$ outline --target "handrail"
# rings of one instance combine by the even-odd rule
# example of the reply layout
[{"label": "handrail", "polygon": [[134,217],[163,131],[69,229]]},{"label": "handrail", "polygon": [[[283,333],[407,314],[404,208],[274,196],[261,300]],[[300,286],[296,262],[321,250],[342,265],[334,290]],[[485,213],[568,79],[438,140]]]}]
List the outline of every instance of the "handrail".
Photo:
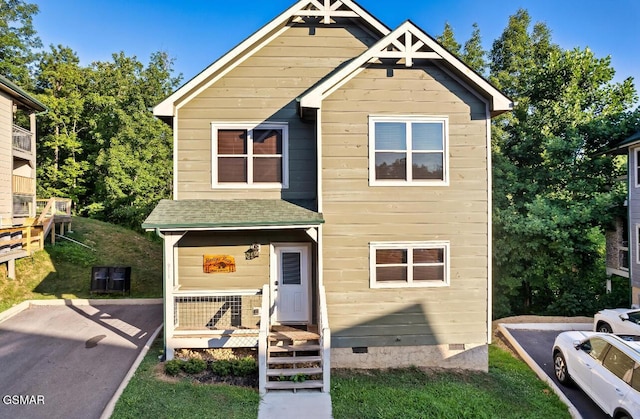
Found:
[{"label": "handrail", "polygon": [[259,381],[259,394],[266,394],[267,375],[267,352],[270,317],[270,293],[269,284],[264,284],[262,290],[262,300],[260,318],[260,324],[258,344],[258,359]]},{"label": "handrail", "polygon": [[42,224],[44,220],[48,215],[48,213],[55,202],[55,198],[50,198],[47,204],[38,218],[36,224]]},{"label": "handrail", "polygon": [[331,338],[331,334],[329,326],[328,313],[326,299],[326,294],[324,285],[320,285],[318,288],[319,323],[320,339],[320,344],[322,353],[323,383],[322,391],[326,393],[330,392],[330,360]]}]

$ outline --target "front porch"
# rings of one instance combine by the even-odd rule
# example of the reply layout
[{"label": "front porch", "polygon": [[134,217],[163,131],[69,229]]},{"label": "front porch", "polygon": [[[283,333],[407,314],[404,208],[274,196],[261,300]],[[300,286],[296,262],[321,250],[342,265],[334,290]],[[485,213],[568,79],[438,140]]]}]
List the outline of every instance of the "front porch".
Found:
[{"label": "front porch", "polygon": [[277,200],[238,200],[234,201],[161,201],[142,226],[157,232],[164,241],[165,358],[172,359],[177,349],[214,348],[255,348],[257,352],[260,393],[278,389],[313,389],[329,392],[330,340],[325,295],[321,277],[320,230],[323,220],[321,214],[285,201]]}]

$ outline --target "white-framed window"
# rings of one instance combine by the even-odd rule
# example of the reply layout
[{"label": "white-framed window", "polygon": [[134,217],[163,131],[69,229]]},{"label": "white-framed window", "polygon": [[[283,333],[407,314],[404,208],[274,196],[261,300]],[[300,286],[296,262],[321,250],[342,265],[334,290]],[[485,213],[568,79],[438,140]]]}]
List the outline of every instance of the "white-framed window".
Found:
[{"label": "white-framed window", "polygon": [[266,122],[264,123],[212,123],[212,185],[216,188],[288,188],[289,179],[288,166],[288,127],[287,123]]},{"label": "white-framed window", "polygon": [[635,227],[635,235],[636,233],[635,239],[636,247],[635,251],[636,257],[636,263],[640,265],[640,224],[636,224]]},{"label": "white-framed window", "polygon": [[371,186],[413,186],[420,185],[445,186],[449,185],[448,154],[448,117],[418,116],[369,116],[369,182]]},{"label": "white-framed window", "polygon": [[640,187],[640,148],[637,148],[633,150],[634,156],[634,164],[635,186],[636,188]]},{"label": "white-framed window", "polygon": [[370,288],[428,287],[439,287],[450,285],[449,241],[429,241],[427,242],[370,242]]}]

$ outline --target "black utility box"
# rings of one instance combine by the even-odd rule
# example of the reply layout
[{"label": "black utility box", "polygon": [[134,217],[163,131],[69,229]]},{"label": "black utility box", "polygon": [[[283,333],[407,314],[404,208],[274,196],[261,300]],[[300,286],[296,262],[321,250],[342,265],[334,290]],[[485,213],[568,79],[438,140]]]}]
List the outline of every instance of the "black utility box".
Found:
[{"label": "black utility box", "polygon": [[125,291],[130,294],[130,285],[131,281],[130,277],[131,273],[131,267],[111,266],[113,267],[93,267],[92,269],[90,293],[105,293],[120,292],[124,295]]}]

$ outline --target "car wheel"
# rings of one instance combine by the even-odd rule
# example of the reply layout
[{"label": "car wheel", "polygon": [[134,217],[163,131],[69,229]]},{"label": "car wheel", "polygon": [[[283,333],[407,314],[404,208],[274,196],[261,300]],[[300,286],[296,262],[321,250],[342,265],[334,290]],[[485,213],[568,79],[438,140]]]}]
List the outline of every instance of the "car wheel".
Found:
[{"label": "car wheel", "polygon": [[560,351],[554,354],[554,369],[555,375],[558,380],[561,384],[568,384],[570,381],[570,379],[565,359]]},{"label": "car wheel", "polygon": [[603,333],[611,333],[613,332],[611,327],[608,323],[604,322],[602,322],[598,324],[597,331]]}]

